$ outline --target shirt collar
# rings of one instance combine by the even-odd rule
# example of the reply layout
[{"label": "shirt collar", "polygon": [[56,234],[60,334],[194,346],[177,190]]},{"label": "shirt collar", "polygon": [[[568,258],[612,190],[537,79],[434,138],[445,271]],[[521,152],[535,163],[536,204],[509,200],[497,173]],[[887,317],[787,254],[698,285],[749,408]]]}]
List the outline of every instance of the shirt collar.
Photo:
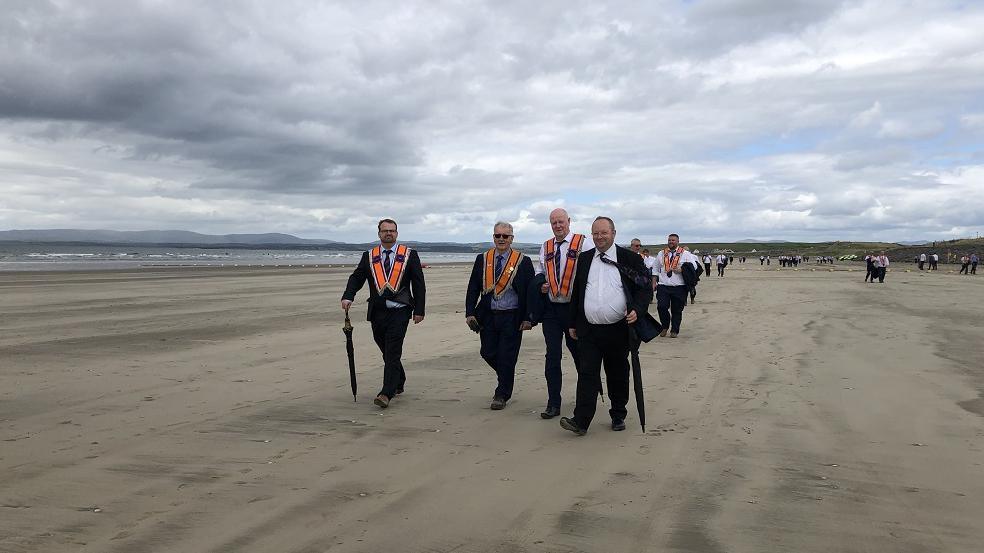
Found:
[{"label": "shirt collar", "polygon": [[603,253],[610,258],[614,258],[614,254],[615,244],[613,243],[609,248],[608,250],[604,251],[604,252],[599,249],[601,248],[596,248],[596,252],[595,257],[599,256]]},{"label": "shirt collar", "polygon": [[389,248],[385,247],[381,242],[380,245],[380,249],[381,253],[385,253],[387,249],[391,250],[395,253],[400,243],[396,242]]}]

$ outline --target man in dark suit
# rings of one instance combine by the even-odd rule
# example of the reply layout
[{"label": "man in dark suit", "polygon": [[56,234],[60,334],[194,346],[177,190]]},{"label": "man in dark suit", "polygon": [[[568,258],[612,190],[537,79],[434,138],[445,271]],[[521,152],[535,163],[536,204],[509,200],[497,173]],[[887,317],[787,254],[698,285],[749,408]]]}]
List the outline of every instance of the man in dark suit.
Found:
[{"label": "man in dark suit", "polygon": [[608,217],[597,217],[592,226],[592,237],[596,247],[579,255],[571,302],[571,336],[577,339],[579,359],[576,404],[572,418],[562,417],[560,423],[562,427],[579,435],[585,434],[595,414],[598,390],[601,382],[601,368],[604,363],[611,407],[612,430],[619,431],[625,429],[626,406],[629,394],[629,360],[630,344],[629,325],[635,324],[645,311],[652,299],[652,290],[648,283],[649,273],[642,258],[630,250],[615,245],[615,224]]},{"label": "man in dark suit", "polygon": [[494,225],[493,232],[495,247],[476,257],[466,292],[465,311],[467,325],[480,333],[480,355],[497,374],[497,384],[490,407],[493,411],[503,409],[513,394],[515,370],[522,339],[522,332],[531,329],[531,316],[528,309],[529,288],[534,276],[534,268],[529,257],[511,248],[514,237],[512,224],[499,222]]},{"label": "man in dark suit", "polygon": [[410,317],[417,324],[423,321],[425,308],[425,284],[421,263],[417,253],[403,244],[397,244],[398,232],[397,223],[391,219],[382,219],[377,225],[380,245],[364,253],[358,265],[349,278],[341,302],[342,309],[348,311],[357,293],[366,282],[370,282],[367,312],[367,318],[371,323],[374,340],[382,353],[384,362],[383,385],[373,403],[385,409],[394,397],[403,392],[406,376],[401,360],[403,344]]}]

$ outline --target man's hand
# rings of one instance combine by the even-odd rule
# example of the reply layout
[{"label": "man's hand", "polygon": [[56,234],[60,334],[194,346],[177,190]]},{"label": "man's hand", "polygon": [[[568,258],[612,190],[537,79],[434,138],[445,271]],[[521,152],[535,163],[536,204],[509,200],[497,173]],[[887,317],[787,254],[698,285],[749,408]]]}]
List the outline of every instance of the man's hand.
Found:
[{"label": "man's hand", "polygon": [[540,289],[541,291],[541,293],[548,293],[549,291],[549,284],[547,283],[543,283],[545,284],[542,284]]},{"label": "man's hand", "polygon": [[637,315],[635,311],[636,310],[632,310],[627,313],[626,318],[626,322],[629,324],[634,324],[637,320]]},{"label": "man's hand", "polygon": [[532,323],[529,321],[522,321],[519,327],[520,332],[521,331],[527,331],[532,329]]},{"label": "man's hand", "polygon": [[413,315],[413,318],[414,324],[418,324],[422,322],[424,319],[424,315]]},{"label": "man's hand", "polygon": [[341,307],[344,311],[348,312],[353,302],[350,300],[342,299],[341,302]]},{"label": "man's hand", "polygon": [[572,327],[568,329],[569,335],[570,335],[572,339],[577,340],[577,333],[576,329]]},{"label": "man's hand", "polygon": [[473,326],[478,324],[477,322],[477,318],[474,316],[467,316],[466,319],[466,324],[468,324],[469,328],[472,328]]}]

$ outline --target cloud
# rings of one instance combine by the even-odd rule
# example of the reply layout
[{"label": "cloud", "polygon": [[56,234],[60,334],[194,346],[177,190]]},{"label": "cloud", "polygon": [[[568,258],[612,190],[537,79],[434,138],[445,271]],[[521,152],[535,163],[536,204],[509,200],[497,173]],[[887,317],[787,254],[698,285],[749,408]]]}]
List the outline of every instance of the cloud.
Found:
[{"label": "cloud", "polygon": [[0,25],[0,228],[82,227],[183,228],[204,232],[285,232],[343,240],[371,240],[376,219],[393,215],[406,239],[483,241],[495,219],[513,221],[520,241],[539,241],[548,234],[547,213],[556,205],[566,206],[583,232],[600,212],[615,217],[620,232],[655,241],[673,230],[693,240],[761,238],[811,239],[858,238],[906,240],[984,226],[984,217],[965,206],[981,199],[984,67],[983,6],[956,2],[818,1],[650,4],[570,3],[338,2],[130,2],[105,0],[82,3],[10,1]]}]

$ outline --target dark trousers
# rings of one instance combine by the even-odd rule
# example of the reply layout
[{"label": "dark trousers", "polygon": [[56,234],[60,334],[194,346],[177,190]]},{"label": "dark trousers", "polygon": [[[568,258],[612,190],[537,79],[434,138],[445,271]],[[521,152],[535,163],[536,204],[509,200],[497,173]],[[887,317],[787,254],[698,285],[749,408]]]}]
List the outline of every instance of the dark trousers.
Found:
[{"label": "dark trousers", "polygon": [[875,273],[872,277],[872,283],[876,276],[881,284],[883,283],[886,275],[887,269],[884,267],[877,267],[874,269]]},{"label": "dark trousers", "polygon": [[606,376],[611,407],[609,413],[613,420],[624,420],[627,414],[626,406],[629,392],[629,331],[627,323],[623,320],[609,325],[588,325],[586,331],[578,335],[577,346],[579,359],[576,401],[574,412],[574,420],[580,428],[587,429],[595,415],[599,389],[601,385],[601,369],[603,363]]},{"label": "dark trousers", "polygon": [[969,264],[962,264],[961,268],[958,274],[968,274],[969,268]]},{"label": "dark trousers", "polygon": [[717,264],[717,273],[719,277],[723,277],[724,275],[724,271],[726,266],[722,264]]},{"label": "dark trousers", "polygon": [[398,390],[402,391],[406,378],[404,368],[401,361],[403,344],[412,310],[408,307],[394,309],[386,308],[374,309],[371,322],[373,337],[383,356],[384,363],[383,378],[383,384],[379,393],[389,398],[393,398]]},{"label": "dark trousers", "polygon": [[972,274],[976,274],[976,270],[978,265],[978,262],[972,262],[971,267],[971,269],[970,273]]},{"label": "dark trousers", "polygon": [[480,335],[481,346],[480,351],[481,356],[495,372],[497,376],[497,386],[493,395],[507,400],[511,398],[514,386],[515,370],[522,339],[522,333],[519,329],[520,320],[518,309],[507,311],[493,311],[491,317],[482,328]]},{"label": "dark trousers", "polygon": [[865,282],[869,282],[869,278],[873,282],[877,275],[877,270],[872,263],[867,263],[866,269]]},{"label": "dark trousers", "polygon": [[562,368],[563,345],[565,341],[574,363],[575,369],[579,366],[579,359],[577,351],[577,342],[569,335],[568,330],[570,326],[570,303],[555,303],[548,300],[545,305],[543,317],[541,325],[546,347],[544,372],[547,385],[548,397],[547,406],[560,408],[562,400],[561,396],[563,375]]},{"label": "dark trousers", "polygon": [[918,269],[920,270],[924,270],[924,266],[925,262],[923,261],[919,261],[918,264]]},{"label": "dark trousers", "polygon": [[657,311],[660,322],[663,328],[669,328],[672,333],[679,333],[683,310],[686,303],[687,293],[687,286],[676,286],[658,285],[656,293],[657,303]]},{"label": "dark trousers", "polygon": [[710,263],[704,263],[705,275],[707,275],[709,278],[710,273],[711,265]]}]

